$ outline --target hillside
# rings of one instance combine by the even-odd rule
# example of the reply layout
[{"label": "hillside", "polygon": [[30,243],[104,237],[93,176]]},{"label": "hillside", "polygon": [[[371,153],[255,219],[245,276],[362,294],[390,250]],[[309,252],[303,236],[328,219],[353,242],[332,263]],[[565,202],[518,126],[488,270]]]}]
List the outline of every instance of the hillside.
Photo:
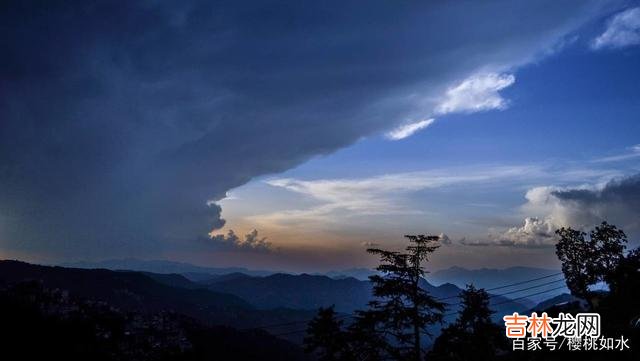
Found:
[{"label": "hillside", "polygon": [[[347,315],[359,309],[365,309],[372,298],[372,287],[370,281],[362,281],[351,277],[336,279],[325,276],[304,274],[300,275],[278,274],[260,277],[237,273],[210,276],[200,283],[191,281],[182,275],[127,271],[113,271],[102,269],[80,269],[34,265],[16,261],[0,261],[0,286],[28,281],[39,281],[46,288],[67,290],[75,297],[102,301],[128,312],[151,314],[162,312],[173,312],[193,318],[207,325],[225,325],[248,330],[256,327],[274,334],[299,343],[302,339],[303,333],[288,334],[304,328],[306,322],[314,316],[318,308],[334,305],[337,312]],[[423,279],[421,286],[435,297],[449,304],[444,321],[451,322],[457,317],[459,287],[450,283],[435,286]],[[528,305],[497,295],[492,295],[490,304],[495,313],[493,319],[499,323],[504,314],[529,310]],[[434,327],[429,330],[437,335],[440,327]]]},{"label": "hillside", "polygon": [[[0,331],[4,354],[17,356],[21,359],[30,360],[60,359],[65,360],[125,360],[130,361],[145,360],[200,361],[217,359],[230,360],[304,360],[309,359],[298,346],[276,338],[264,332],[244,332],[221,326],[209,327],[185,316],[170,312],[142,313],[121,310],[106,302],[97,302],[82,297],[70,296],[66,291],[46,287],[40,281],[26,281],[0,287],[0,317],[2,324]],[[244,346],[250,344],[250,349]]]},{"label": "hillside", "polygon": [[172,311],[189,316],[211,325],[227,325],[237,327],[249,327],[261,324],[306,320],[312,316],[314,312],[284,309],[268,310],[259,310],[238,296],[206,289],[177,275],[158,275],[129,271],[113,271],[102,269],[82,269],[42,266],[15,261],[0,261],[0,285],[4,284],[35,280],[43,283],[46,287],[67,290],[75,296],[107,302],[112,305],[130,311],[148,313],[164,311]]},{"label": "hillside", "polygon": [[[372,296],[372,287],[370,281],[361,281],[351,277],[347,278],[335,279],[325,276],[304,274],[300,275],[276,274],[267,277],[234,276],[229,279],[216,279],[204,283],[209,290],[232,294],[248,301],[257,308],[266,309],[281,307],[299,309],[314,309],[335,305],[336,311],[343,313],[350,313],[358,309],[365,309]],[[457,297],[461,289],[451,283],[435,286],[423,279],[421,286],[437,298],[442,299],[451,305],[448,314],[458,310]],[[499,296],[493,296],[491,301],[497,311],[496,315],[516,311],[522,311],[528,309],[528,305]],[[451,314],[448,319],[455,318]]]}]

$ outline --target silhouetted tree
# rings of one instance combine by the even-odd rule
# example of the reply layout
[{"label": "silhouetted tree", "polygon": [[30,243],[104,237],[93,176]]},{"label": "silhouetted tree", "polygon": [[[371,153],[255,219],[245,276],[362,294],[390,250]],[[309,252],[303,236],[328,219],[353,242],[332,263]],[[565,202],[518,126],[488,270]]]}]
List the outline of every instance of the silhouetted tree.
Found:
[{"label": "silhouetted tree", "polygon": [[438,236],[410,235],[405,237],[411,242],[404,253],[373,248],[366,251],[380,257],[381,263],[376,269],[382,274],[369,277],[373,285],[374,300],[370,301],[368,310],[357,311],[352,323],[343,331],[341,322],[336,319],[333,309],[321,309],[315,319],[310,323],[305,342],[308,352],[318,352],[322,360],[362,360],[373,361],[394,359],[401,360],[421,360],[423,352],[421,342],[423,336],[430,335],[427,330],[428,326],[442,321],[445,304],[438,301],[419,285],[425,273],[423,263],[428,261],[428,256],[438,248]]},{"label": "silhouetted tree", "polygon": [[[640,290],[640,248],[636,248],[623,257],[614,271],[609,274],[609,285],[610,293],[618,297],[627,298],[632,298],[631,296],[638,294],[638,290]],[[640,302],[640,298],[635,297],[635,301]]]},{"label": "silhouetted tree", "polygon": [[333,306],[326,308],[320,308],[315,318],[308,323],[307,335],[304,340],[305,351],[315,353],[319,361],[344,361],[351,360],[348,346],[346,342],[346,335],[342,328],[343,322],[337,318]]},{"label": "silhouetted tree", "polygon": [[419,286],[425,272],[422,264],[428,260],[428,256],[439,247],[437,236],[413,235],[406,235],[410,243],[405,253],[384,250],[376,248],[367,249],[369,253],[379,256],[382,263],[376,268],[382,274],[369,277],[373,285],[373,295],[377,298],[369,303],[369,318],[380,321],[386,333],[391,337],[390,344],[386,345],[392,357],[403,360],[420,360],[422,356],[421,338],[425,335],[430,335],[426,328],[430,325],[442,322],[445,305],[434,298],[425,290]]},{"label": "silhouetted tree", "polygon": [[429,355],[429,360],[491,360],[495,358],[497,350],[506,348],[507,342],[500,327],[492,322],[491,316],[494,312],[489,307],[489,294],[483,289],[476,289],[472,284],[460,293],[461,308],[455,322],[443,329],[441,335],[437,338]]},{"label": "silhouetted tree", "polygon": [[390,349],[391,346],[386,338],[386,333],[383,327],[380,313],[371,312],[367,310],[365,311],[356,311],[356,315],[353,322],[348,327],[348,334],[349,355],[355,360],[377,361],[388,360],[390,355],[393,353]]},{"label": "silhouetted tree", "polygon": [[567,285],[573,295],[589,300],[589,286],[601,281],[610,282],[610,278],[623,258],[627,241],[625,233],[614,226],[604,222],[589,233],[589,239],[585,238],[586,233],[569,228],[562,228],[555,233],[561,237],[556,246],[556,253],[562,264],[562,269],[567,281]]},{"label": "silhouetted tree", "polygon": [[[600,314],[603,321],[601,325],[603,335],[623,335],[629,338],[631,345],[637,345],[640,338],[640,249],[636,248],[625,255],[627,240],[625,233],[616,227],[604,222],[589,233],[589,237],[585,239],[586,233],[568,228],[563,228],[555,232],[561,237],[556,247],[556,252],[562,263],[562,269],[572,294],[586,299],[592,311]],[[632,346],[630,351],[616,356],[617,360],[629,359],[638,360],[638,350]],[[608,285],[609,291],[591,291],[589,287],[599,282],[604,282]],[[581,356],[580,360],[602,360],[601,354],[585,354],[586,358]],[[565,359],[574,359],[573,355],[560,355]],[[544,360],[548,360],[548,355],[541,354]]]},{"label": "silhouetted tree", "polygon": [[607,322],[603,324],[603,331],[612,334],[616,334],[621,333],[632,339],[634,344],[640,339],[640,248],[636,248],[630,252],[620,260],[616,268],[608,274],[607,279],[609,290],[607,294],[603,295],[596,309]]}]

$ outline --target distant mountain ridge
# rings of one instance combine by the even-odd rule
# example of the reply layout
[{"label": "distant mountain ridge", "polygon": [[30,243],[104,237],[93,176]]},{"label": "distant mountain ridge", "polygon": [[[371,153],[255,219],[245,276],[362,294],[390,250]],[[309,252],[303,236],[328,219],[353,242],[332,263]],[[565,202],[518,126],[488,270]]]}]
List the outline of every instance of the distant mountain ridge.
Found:
[{"label": "distant mountain ridge", "polygon": [[[529,267],[512,267],[501,269],[482,268],[480,269],[468,269],[456,266],[428,273],[426,277],[428,281],[434,284],[452,283],[461,288],[465,287],[468,283],[480,288],[489,289],[506,285],[548,276],[547,281],[564,279],[559,269],[552,269]],[[546,298],[561,294],[569,291],[566,289],[558,289],[542,296]],[[563,284],[560,281],[558,285]],[[531,293],[535,293],[534,289]],[[526,288],[526,285],[521,286]]]},{"label": "distant mountain ridge", "polygon": [[[233,294],[248,301],[258,309],[267,309],[280,307],[298,309],[307,309],[314,310],[320,307],[326,307],[334,305],[337,312],[344,313],[351,313],[358,309],[367,309],[367,304],[372,298],[372,284],[368,281],[362,281],[351,277],[336,279],[327,276],[303,274],[299,275],[281,274],[276,274],[264,277],[240,276],[236,275],[227,279],[216,279],[203,283],[209,289],[217,292]],[[448,312],[448,319],[456,318],[455,312],[459,307],[458,295],[462,290],[449,282],[436,287],[423,279],[420,286],[436,298],[441,299],[450,305]],[[501,318],[503,314],[510,313],[516,311],[520,312],[530,308],[529,304],[511,300],[505,297],[493,295],[490,304],[495,305],[496,319]]]},{"label": "distant mountain ridge", "polygon": [[365,268],[351,268],[337,271],[330,271],[325,273],[326,276],[336,279],[352,277],[359,280],[368,280],[370,275],[371,276],[379,273],[373,269]]},{"label": "distant mountain ridge", "polygon": [[[58,266],[74,268],[94,269],[127,270],[157,273],[158,274],[182,274],[191,281],[200,282],[215,278],[214,276],[233,274],[242,274],[250,276],[267,276],[278,273],[291,274],[297,274],[271,270],[256,270],[243,267],[210,267],[194,265],[190,263],[166,260],[144,260],[133,258],[125,258],[88,262],[90,261],[68,262],[57,264]],[[367,268],[348,268],[350,269],[327,271],[329,272],[314,272],[313,275],[324,275],[336,279],[352,277],[361,280],[368,280],[368,277],[377,273],[375,270]]]},{"label": "distant mountain ridge", "polygon": [[124,259],[115,259],[92,262],[83,261],[81,262],[70,262],[58,264],[60,266],[73,268],[96,269],[100,268],[114,270],[123,270],[140,271],[158,273],[174,273],[186,275],[192,275],[195,277],[207,277],[207,275],[220,275],[232,273],[241,273],[254,276],[265,276],[276,273],[276,271],[260,270],[252,270],[241,267],[207,267],[194,265],[189,263],[164,260],[142,260],[134,258],[126,258]]},{"label": "distant mountain ridge", "polygon": [[350,313],[357,309],[363,308],[370,299],[371,293],[371,283],[351,278],[334,279],[323,275],[311,275],[307,274],[293,275],[279,273],[263,277],[234,277],[226,279],[214,279],[206,283],[207,288],[214,291],[232,294],[244,299],[250,300],[254,306],[265,309],[280,307],[316,310],[320,307],[335,305],[337,311]]},{"label": "distant mountain ridge", "polygon": [[[251,304],[258,309],[285,308],[311,310],[335,304],[337,312],[348,312],[364,308],[371,297],[371,288],[368,282],[368,276],[378,273],[374,270],[365,268],[354,268],[324,273],[304,274],[292,274],[263,270],[250,270],[240,267],[219,268],[198,266],[187,263],[162,260],[141,260],[130,258],[129,259],[71,263],[64,265],[90,269],[103,268],[118,270],[126,269],[147,272],[149,276],[162,283],[173,286],[193,289],[195,284],[220,292],[233,294],[245,300],[250,300]],[[448,297],[455,296],[459,290],[471,283],[480,288],[491,288],[530,279],[560,273],[556,270],[530,267],[514,267],[503,269],[492,269],[486,268],[471,270],[456,266],[426,274],[428,288],[436,295],[444,294]],[[519,299],[515,303],[522,306],[526,309],[532,307],[540,300],[560,294],[566,290],[561,289],[539,296],[538,301]],[[448,284],[456,289],[447,293],[437,287]],[[161,276],[176,273],[185,277],[179,278],[175,275]],[[512,295],[517,297],[527,293]]]}]

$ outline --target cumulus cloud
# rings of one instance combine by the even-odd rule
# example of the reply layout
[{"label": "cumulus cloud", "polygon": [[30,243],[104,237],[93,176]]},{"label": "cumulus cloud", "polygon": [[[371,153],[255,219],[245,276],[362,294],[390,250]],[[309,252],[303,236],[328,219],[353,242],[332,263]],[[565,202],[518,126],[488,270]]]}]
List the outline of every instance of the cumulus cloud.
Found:
[{"label": "cumulus cloud", "polygon": [[452,243],[452,239],[451,241],[450,237],[443,233],[441,233],[438,237],[440,242],[444,245],[451,245]]},{"label": "cumulus cloud", "polygon": [[[320,154],[329,153],[365,137],[390,131],[407,119],[421,119],[438,105],[438,95],[481,69],[496,69],[496,75],[535,60],[543,51],[604,11],[603,1],[536,2],[524,1],[478,2],[465,9],[453,3],[412,2],[403,6],[384,1],[362,2],[217,2],[196,0],[181,2],[92,1],[54,2],[44,7],[18,1],[3,4],[0,15],[3,26],[0,78],[0,248],[24,252],[35,251],[52,259],[145,255],[187,247],[189,242],[225,225],[217,202],[230,190],[258,176],[284,171]],[[501,106],[495,96],[471,98],[476,105],[454,100],[484,84],[474,81],[453,92],[442,111],[464,111]],[[509,82],[509,76],[495,76],[498,88]],[[499,16],[501,21],[485,21]]]},{"label": "cumulus cloud", "polygon": [[504,232],[493,235],[490,237],[499,244],[503,245],[532,247],[549,246],[554,246],[557,240],[555,234],[555,230],[559,227],[550,219],[540,219],[533,217],[527,217],[521,226],[513,227],[508,229]]},{"label": "cumulus cloud", "polygon": [[512,85],[515,81],[515,76],[512,74],[501,74],[490,73],[486,74],[479,74],[471,76],[455,86],[447,90],[444,98],[435,108],[437,114],[460,113],[470,113],[491,110],[501,110],[507,108],[507,101],[498,93],[503,89]]},{"label": "cumulus cloud", "polygon": [[430,119],[423,120],[413,123],[406,124],[398,127],[387,133],[387,137],[392,140],[400,140],[408,137],[412,135],[420,130],[424,129],[431,125],[436,120],[432,118]]},{"label": "cumulus cloud", "polygon": [[617,48],[621,48],[640,44],[640,7],[636,7],[624,11],[615,15],[608,23],[606,30],[600,35],[594,39],[592,46],[594,49]]},{"label": "cumulus cloud", "polygon": [[258,231],[254,229],[254,230],[247,234],[242,238],[238,237],[233,230],[229,230],[226,235],[222,234],[211,234],[210,237],[211,241],[216,248],[217,249],[222,249],[236,251],[236,250],[258,252],[270,252],[274,250],[272,243],[268,241],[266,237],[258,237]]},{"label": "cumulus cloud", "polygon": [[604,221],[614,224],[632,234],[640,231],[640,174],[627,177],[617,178],[603,184],[586,185],[581,187],[553,187],[549,186],[532,188],[526,194],[527,202],[522,208],[525,213],[538,215],[535,217],[528,217],[521,226],[513,227],[501,232],[490,235],[490,240],[497,244],[519,246],[547,246],[554,245],[557,239],[554,234],[555,230],[564,227],[570,227],[587,231],[596,225]]}]

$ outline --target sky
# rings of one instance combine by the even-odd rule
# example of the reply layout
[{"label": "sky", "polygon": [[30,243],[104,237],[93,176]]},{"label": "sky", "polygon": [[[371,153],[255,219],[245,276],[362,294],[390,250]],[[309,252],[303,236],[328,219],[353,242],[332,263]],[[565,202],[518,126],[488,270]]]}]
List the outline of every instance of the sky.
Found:
[{"label": "sky", "polygon": [[550,1],[424,2],[356,1],[324,2],[96,1],[8,1],[0,5],[1,46],[0,69],[0,257],[50,263],[130,257],[176,260],[211,266],[232,266],[305,272],[374,266],[366,247],[402,248],[404,234],[439,234],[442,245],[430,261],[429,268],[534,266],[556,268],[554,230],[566,226],[587,230],[606,219],[624,229],[635,247],[640,233],[640,3],[636,1]]}]

